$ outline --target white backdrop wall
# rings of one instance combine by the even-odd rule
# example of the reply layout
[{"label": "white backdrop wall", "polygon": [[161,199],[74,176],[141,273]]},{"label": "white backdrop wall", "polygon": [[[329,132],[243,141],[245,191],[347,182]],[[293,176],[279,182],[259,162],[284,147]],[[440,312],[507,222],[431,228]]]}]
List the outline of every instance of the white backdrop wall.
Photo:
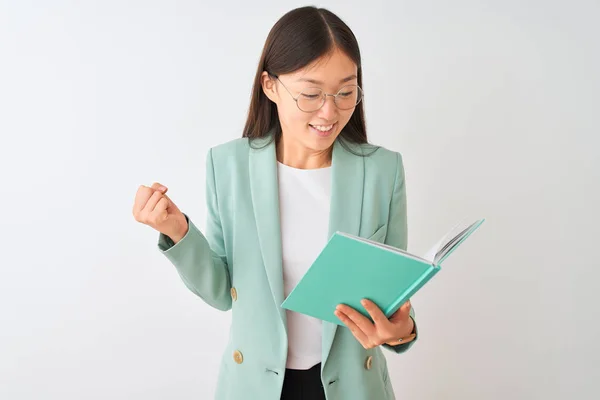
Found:
[{"label": "white backdrop wall", "polygon": [[[285,11],[306,4],[293,1],[218,2],[180,1],[1,1],[0,6],[0,193],[3,254],[0,264],[0,399],[209,399],[214,393],[218,363],[227,336],[230,314],[213,310],[185,288],[174,269],[156,248],[157,233],[133,220],[131,209],[137,185],[159,181],[169,186],[171,198],[204,228],[204,160],[209,147],[241,136],[256,66],[268,30]],[[396,394],[403,399],[598,399],[600,370],[598,308],[600,171],[598,114],[600,105],[598,1],[330,1],[316,4],[330,8],[348,23],[358,37],[364,60],[365,105],[370,140],[404,154],[409,206],[409,250],[422,253],[458,220],[486,217],[482,228],[445,262],[443,272],[413,299],[421,339],[408,354],[388,357]]]}]

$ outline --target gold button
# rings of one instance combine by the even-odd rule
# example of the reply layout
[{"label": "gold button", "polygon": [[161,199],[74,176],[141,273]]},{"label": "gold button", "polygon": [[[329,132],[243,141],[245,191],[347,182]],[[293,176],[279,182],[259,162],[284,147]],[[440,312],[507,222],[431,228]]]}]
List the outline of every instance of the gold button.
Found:
[{"label": "gold button", "polygon": [[236,301],[237,299],[237,291],[235,287],[232,287],[230,291],[231,295],[233,301]]},{"label": "gold button", "polygon": [[365,363],[365,368],[368,370],[370,370],[372,366],[372,356],[368,356]]},{"label": "gold button", "polygon": [[242,353],[238,350],[236,350],[235,352],[234,350],[233,357],[234,361],[238,364],[241,364],[243,361],[243,357]]}]

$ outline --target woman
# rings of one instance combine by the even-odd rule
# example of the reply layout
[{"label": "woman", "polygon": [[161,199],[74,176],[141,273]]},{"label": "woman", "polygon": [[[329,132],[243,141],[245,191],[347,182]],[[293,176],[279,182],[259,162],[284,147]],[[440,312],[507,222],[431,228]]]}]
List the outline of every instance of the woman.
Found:
[{"label": "woman", "polygon": [[229,340],[221,362],[216,399],[331,399],[353,400],[394,399],[382,347],[401,354],[415,343],[416,333],[413,310],[408,302],[388,319],[372,302],[364,303],[374,323],[354,309],[340,305],[336,313],[347,328],[282,309],[280,305],[308,268],[335,230],[357,235],[405,249],[407,238],[406,203],[404,172],[400,154],[368,144],[362,102],[362,74],[360,53],[356,39],[345,23],[328,10],[304,6],[287,13],[273,27],[266,41],[255,78],[248,118],[241,138],[211,149],[207,155],[206,196],[208,216],[204,235],[166,194],[167,188],[157,183],[139,188],[134,205],[135,219],[160,231],[158,248],[173,263],[186,286],[211,306],[221,310],[232,310],[232,322]]}]

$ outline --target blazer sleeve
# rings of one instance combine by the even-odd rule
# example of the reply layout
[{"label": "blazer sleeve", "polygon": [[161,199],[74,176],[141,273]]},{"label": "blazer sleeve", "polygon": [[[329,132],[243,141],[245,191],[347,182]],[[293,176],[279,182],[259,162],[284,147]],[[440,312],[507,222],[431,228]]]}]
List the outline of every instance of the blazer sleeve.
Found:
[{"label": "blazer sleeve", "polygon": [[226,311],[232,308],[232,300],[230,295],[231,281],[226,256],[223,233],[219,211],[213,163],[212,150],[210,150],[207,157],[206,166],[206,194],[207,214],[206,235],[202,234],[189,217],[185,214],[188,224],[188,233],[176,244],[167,236],[160,233],[158,241],[159,251],[166,256],[175,267],[184,284],[195,294],[201,298],[208,304],[220,310]]},{"label": "blazer sleeve", "polygon": [[[407,235],[408,231],[407,222],[407,201],[405,179],[405,175],[403,163],[400,153],[396,153],[397,157],[396,172],[395,177],[394,188],[390,204],[388,223],[388,229],[385,243],[403,250],[407,250]],[[417,339],[418,335],[414,310],[411,306],[410,312],[410,316],[415,323],[414,333],[416,334],[416,338],[405,344],[390,346],[384,343],[383,347],[396,353],[403,353],[413,346]]]}]

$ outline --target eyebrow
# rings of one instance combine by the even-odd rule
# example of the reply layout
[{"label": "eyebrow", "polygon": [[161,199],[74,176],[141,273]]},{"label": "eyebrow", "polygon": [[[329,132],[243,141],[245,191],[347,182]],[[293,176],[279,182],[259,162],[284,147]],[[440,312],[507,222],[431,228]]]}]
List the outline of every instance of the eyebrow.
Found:
[{"label": "eyebrow", "polygon": [[[301,78],[296,81],[303,81],[319,85],[323,85],[324,84],[322,81],[306,78]],[[357,79],[357,76],[353,74],[341,80],[340,80],[339,84],[344,83],[350,81],[354,79]]]}]

